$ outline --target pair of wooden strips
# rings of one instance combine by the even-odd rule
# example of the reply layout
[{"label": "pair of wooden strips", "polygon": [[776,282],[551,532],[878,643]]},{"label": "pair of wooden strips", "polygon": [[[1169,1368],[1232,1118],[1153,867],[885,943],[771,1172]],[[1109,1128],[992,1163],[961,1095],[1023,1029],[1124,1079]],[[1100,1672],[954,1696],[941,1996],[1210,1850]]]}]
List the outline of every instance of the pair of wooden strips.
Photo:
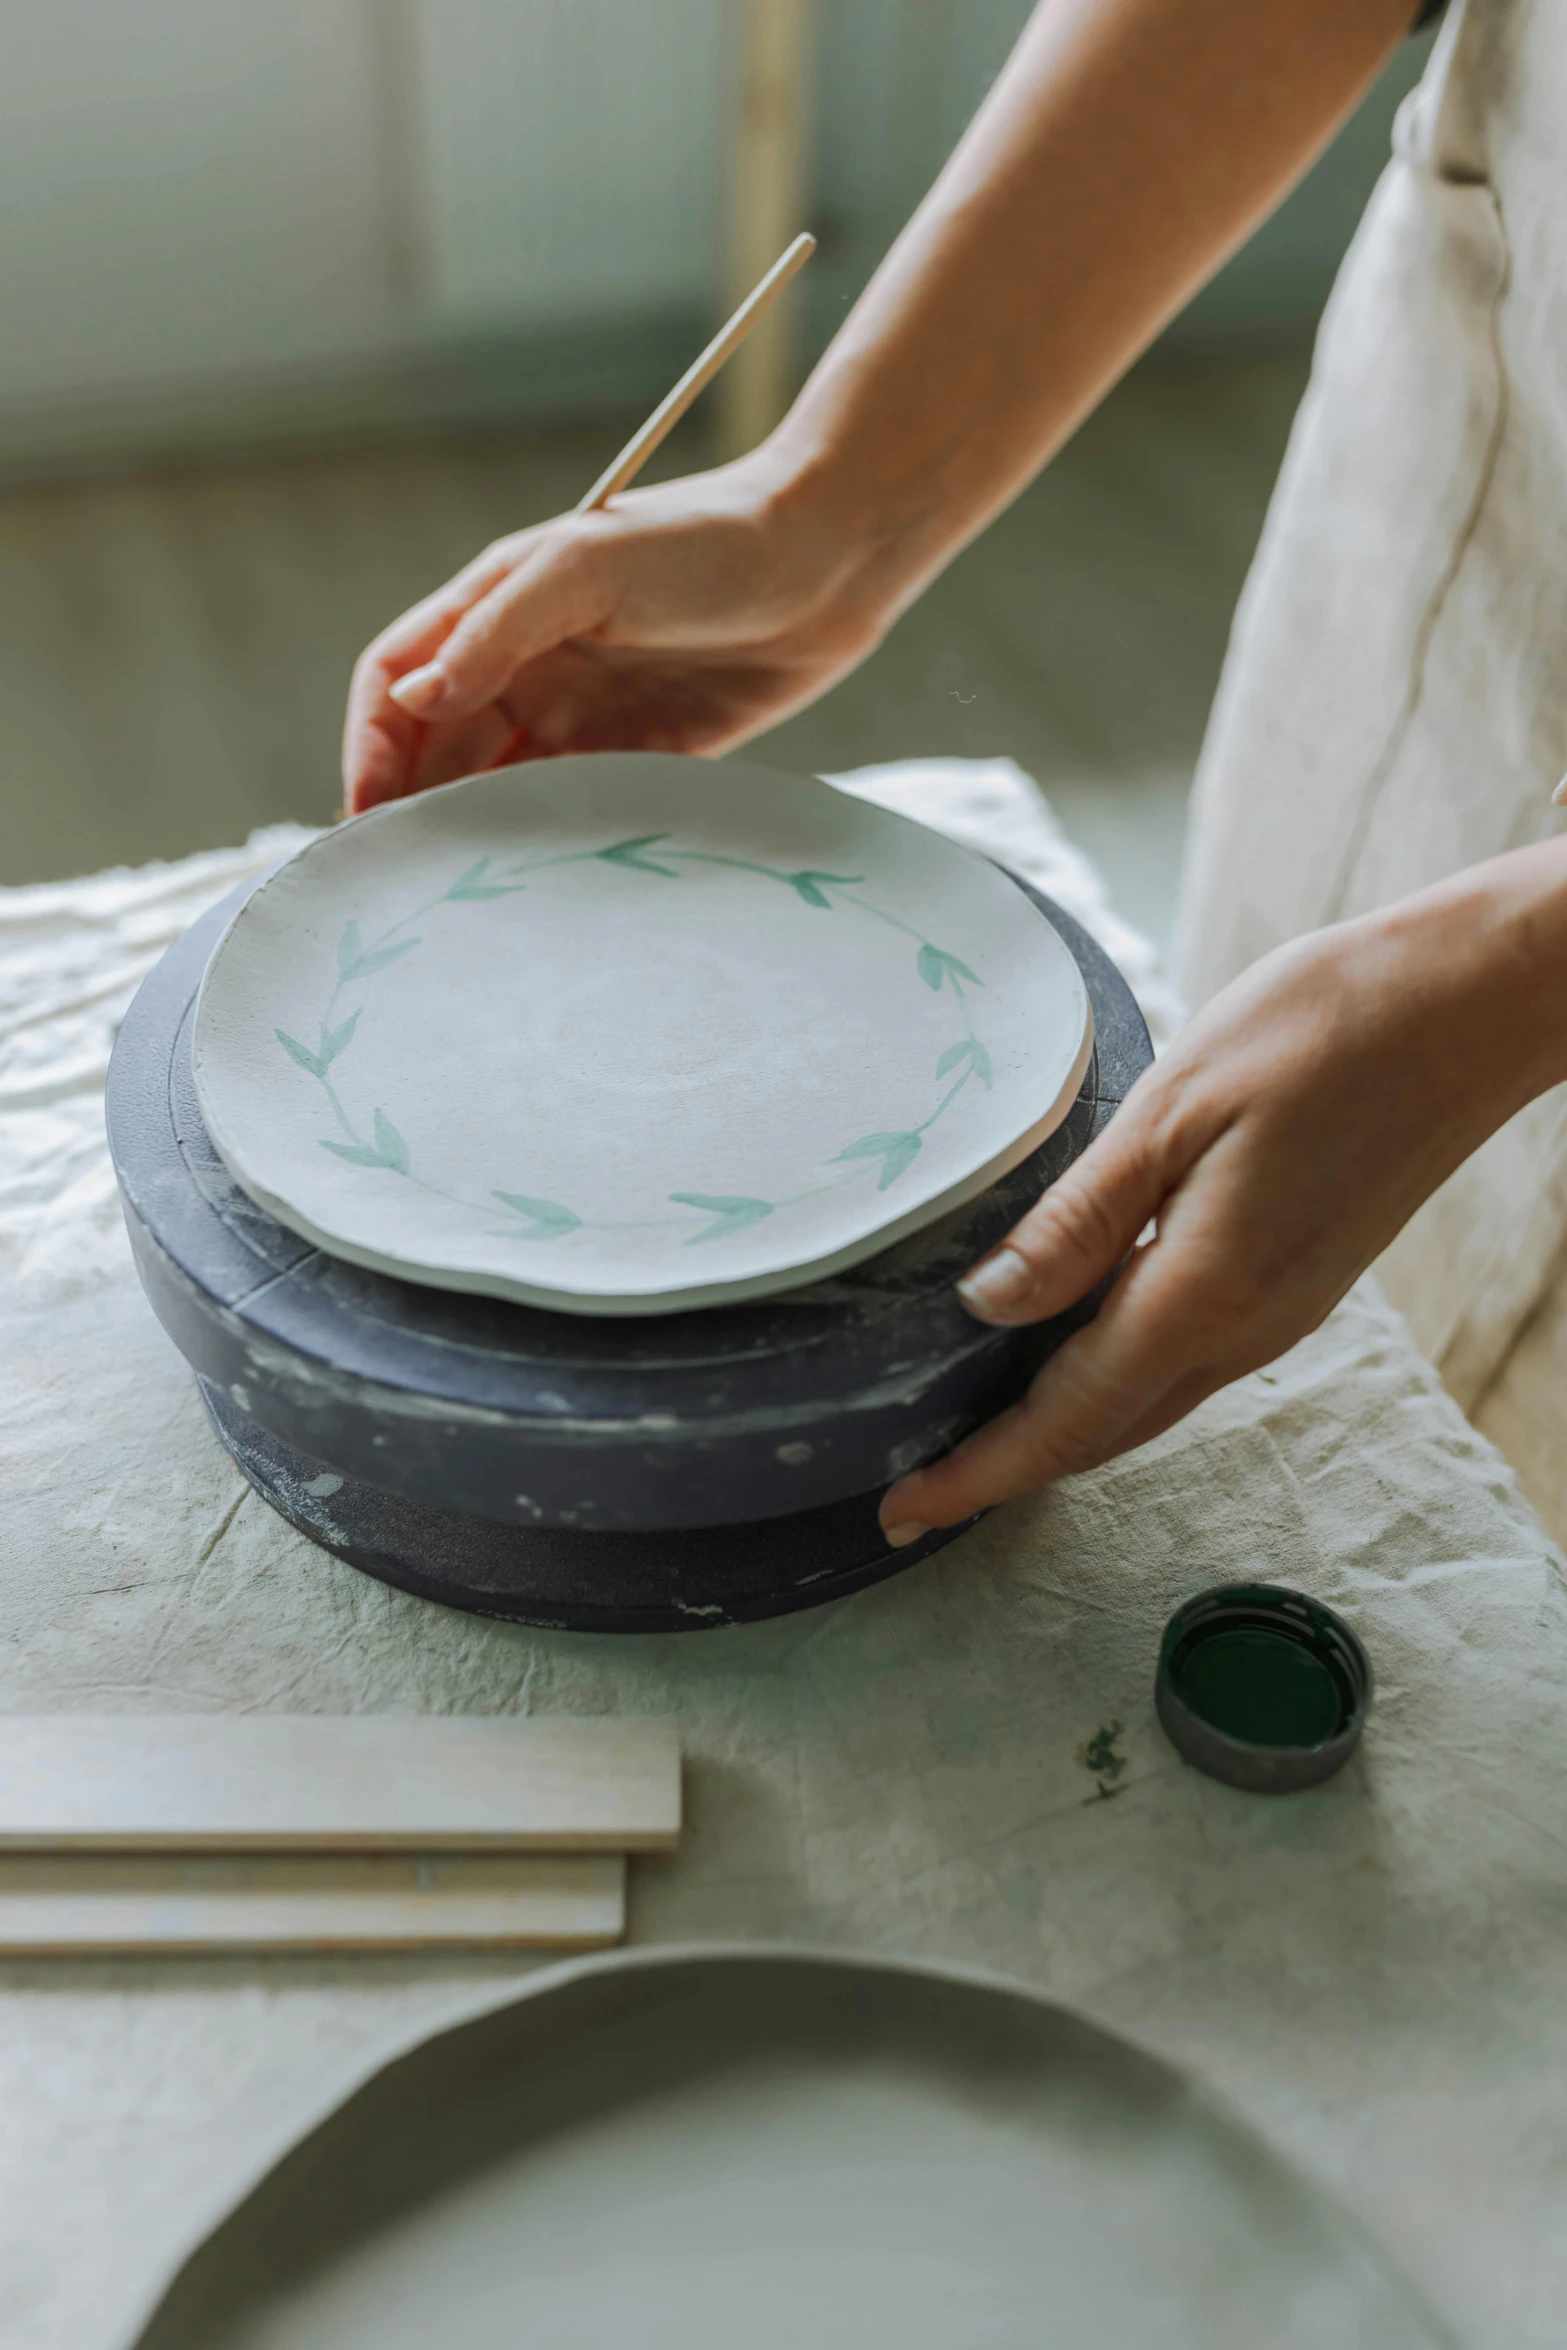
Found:
[{"label": "pair of wooden strips", "polygon": [[478,1946],[569,1950],[612,1944],[624,1935],[627,1854],[672,1849],[680,1832],[680,1754],[674,1722],[657,1719],[366,1715],[0,1716],[0,1952]]}]

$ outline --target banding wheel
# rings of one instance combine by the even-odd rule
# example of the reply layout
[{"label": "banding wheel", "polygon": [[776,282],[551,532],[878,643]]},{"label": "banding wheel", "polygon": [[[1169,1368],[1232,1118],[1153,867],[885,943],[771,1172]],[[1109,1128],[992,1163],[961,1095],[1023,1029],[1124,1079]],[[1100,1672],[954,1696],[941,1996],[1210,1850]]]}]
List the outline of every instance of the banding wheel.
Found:
[{"label": "banding wheel", "polygon": [[972,1203],[848,1273],[768,1300],[661,1317],[593,1320],[389,1279],[327,1256],[262,1212],[228,1176],[202,1126],[189,1064],[192,1009],[209,954],[245,891],[208,912],[164,957],[139,992],[120,1032],[108,1080],[108,1131],[137,1268],[155,1313],[193,1369],[219,1436],[250,1483],[293,1526],[349,1564],[427,1599],[497,1617],[572,1630],[666,1631],[759,1618],[817,1604],[879,1580],[938,1549],[962,1528],[942,1529],[895,1553],[879,1535],[876,1504],[892,1478],[943,1452],[1022,1393],[1037,1367],[1098,1307],[1099,1290],[1066,1315],[1021,1331],[985,1328],[961,1309],[954,1282],[1090,1144],[1152,1057],[1147,1031],[1126,983],[1083,928],[1026,883],[1017,882],[1068,944],[1085,978],[1095,1018],[1096,1049],[1068,1118],[1031,1157]]}]

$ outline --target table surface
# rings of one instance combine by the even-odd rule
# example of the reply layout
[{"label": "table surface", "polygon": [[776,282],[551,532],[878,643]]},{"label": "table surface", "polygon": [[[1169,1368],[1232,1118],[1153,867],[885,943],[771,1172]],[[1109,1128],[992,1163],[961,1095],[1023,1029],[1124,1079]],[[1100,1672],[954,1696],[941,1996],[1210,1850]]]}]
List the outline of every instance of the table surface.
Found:
[{"label": "table surface", "polygon": [[[546,1634],[440,1611],[361,1577],[290,1533],[236,1477],[133,1280],[96,1101],[114,1023],[142,970],[200,907],[288,843],[275,834],[234,855],[0,896],[0,1698],[5,1710],[675,1712],[688,1754],[682,1849],[633,1864],[632,1940],[775,1939],[976,1963],[1031,1982],[1187,2065],[1349,2204],[1474,2350],[1559,2343],[1567,2273],[1567,1602],[1562,1564],[1499,1458],[1468,1428],[1373,1289],[1358,1291],[1316,1336],[1139,1454],[1003,1511],[936,1558],[850,1601],[768,1624],[662,1638]],[[127,2340],[173,2264],[269,2158],[390,2051],[508,1995],[537,1960],[388,1958],[8,1962],[0,1968],[0,2289],[8,2350],[106,2350]],[[1203,1780],[1177,1761],[1153,1718],[1152,1671],[1164,1615],[1195,1588],[1245,1574],[1291,1582],[1344,1610],[1373,1653],[1379,1696],[1361,1753],[1335,1782],[1297,1798],[1249,1798]],[[943,785],[955,830],[984,834],[984,792]],[[1043,820],[1032,877],[1078,908]],[[995,831],[1029,813],[997,803]]]}]

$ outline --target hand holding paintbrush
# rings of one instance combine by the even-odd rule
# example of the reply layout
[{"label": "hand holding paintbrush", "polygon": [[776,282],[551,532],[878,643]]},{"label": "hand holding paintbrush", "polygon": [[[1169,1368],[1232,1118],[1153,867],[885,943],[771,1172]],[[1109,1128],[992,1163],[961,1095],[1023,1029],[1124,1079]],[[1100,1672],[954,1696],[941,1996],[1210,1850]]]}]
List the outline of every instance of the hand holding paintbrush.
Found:
[{"label": "hand holding paintbrush", "polygon": [[[768,657],[769,615],[762,609],[742,661],[734,660],[736,631],[746,632],[748,605],[784,604],[779,548],[760,525],[757,485],[768,474],[765,457],[646,495],[650,507],[615,509],[612,527],[588,522],[621,494],[814,253],[816,239],[801,233],[786,250],[567,517],[499,540],[440,591],[375,640],[356,668],[345,740],[345,780],[350,813],[437,783],[529,756],[608,747],[719,749],[754,729],[808,694]],[[705,633],[701,611],[705,571],[711,626]],[[662,615],[683,614],[672,635]]]}]

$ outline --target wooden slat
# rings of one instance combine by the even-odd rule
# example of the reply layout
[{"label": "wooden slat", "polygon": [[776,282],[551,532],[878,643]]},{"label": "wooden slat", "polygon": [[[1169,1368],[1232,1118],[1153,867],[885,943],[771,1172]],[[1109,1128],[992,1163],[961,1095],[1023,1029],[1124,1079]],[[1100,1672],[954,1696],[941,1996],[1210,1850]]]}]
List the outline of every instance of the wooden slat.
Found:
[{"label": "wooden slat", "polygon": [[261,1855],[257,1856],[84,1854],[0,1856],[0,1954],[374,1949],[455,1946],[566,1950],[610,1945],[624,1936],[626,1861],[616,1855]]},{"label": "wooden slat", "polygon": [[[737,302],[793,235],[807,226],[806,153],[808,98],[815,30],[816,0],[745,0],[735,120],[732,133],[727,206],[729,223],[728,286],[730,304]],[[724,457],[739,457],[767,436],[787,409],[795,390],[798,294],[772,311],[729,365],[718,384],[719,437]]]},{"label": "wooden slat", "polygon": [[354,1851],[658,1850],[673,1846],[680,1827],[679,1751],[674,1724],[664,1719],[363,1715],[59,1715],[0,1717],[0,1851],[91,1850]]}]

